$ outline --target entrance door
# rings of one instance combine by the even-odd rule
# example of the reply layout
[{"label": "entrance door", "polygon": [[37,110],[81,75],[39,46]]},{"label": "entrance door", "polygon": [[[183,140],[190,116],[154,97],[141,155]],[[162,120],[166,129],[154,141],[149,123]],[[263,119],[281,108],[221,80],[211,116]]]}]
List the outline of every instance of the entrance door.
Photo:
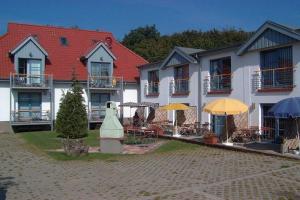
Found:
[{"label": "entrance door", "polygon": [[223,133],[224,133],[226,126],[225,128],[226,119],[225,121],[225,116],[220,116],[212,115],[212,127],[213,131],[217,136],[221,136],[222,134]]},{"label": "entrance door", "polygon": [[105,115],[106,102],[110,100],[110,94],[108,93],[92,93],[91,96],[91,116],[92,120],[97,121],[101,120],[102,119],[106,116]]},{"label": "entrance door", "polygon": [[27,71],[30,73],[26,76],[28,76],[28,84],[40,84],[41,82],[41,60],[39,60],[29,59],[27,62]]},{"label": "entrance door", "polygon": [[18,94],[18,102],[19,120],[23,121],[32,120],[41,120],[41,93],[29,93],[21,92],[19,93]]}]

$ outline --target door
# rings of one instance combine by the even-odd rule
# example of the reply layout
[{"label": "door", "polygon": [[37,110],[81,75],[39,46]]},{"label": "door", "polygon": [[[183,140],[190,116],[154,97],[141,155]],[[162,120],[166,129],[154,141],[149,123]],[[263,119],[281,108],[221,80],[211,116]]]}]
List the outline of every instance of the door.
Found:
[{"label": "door", "polygon": [[108,93],[92,93],[91,96],[91,117],[93,121],[98,121],[104,118],[105,116],[105,114],[106,102],[110,100],[110,94]]},{"label": "door", "polygon": [[41,60],[29,59],[27,62],[27,72],[28,70],[29,74],[27,74],[27,83],[30,84],[40,84],[41,82]]},{"label": "door", "polygon": [[225,116],[220,116],[212,115],[212,129],[214,133],[218,136],[219,136],[223,135],[221,134],[225,132],[225,122],[226,124]]},{"label": "door", "polygon": [[41,120],[41,93],[29,93],[21,92],[19,93],[18,94],[18,109],[19,113],[18,117],[20,121],[26,121],[37,120]]}]

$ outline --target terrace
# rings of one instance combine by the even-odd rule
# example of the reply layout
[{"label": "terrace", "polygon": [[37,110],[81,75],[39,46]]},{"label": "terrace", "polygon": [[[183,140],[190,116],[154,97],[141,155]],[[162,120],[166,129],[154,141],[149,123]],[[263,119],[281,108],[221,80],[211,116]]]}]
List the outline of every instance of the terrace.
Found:
[{"label": "terrace", "polygon": [[49,74],[22,74],[12,73],[10,76],[10,82],[11,88],[15,88],[15,89],[19,88],[24,89],[48,89],[52,87],[53,85],[53,76]]}]

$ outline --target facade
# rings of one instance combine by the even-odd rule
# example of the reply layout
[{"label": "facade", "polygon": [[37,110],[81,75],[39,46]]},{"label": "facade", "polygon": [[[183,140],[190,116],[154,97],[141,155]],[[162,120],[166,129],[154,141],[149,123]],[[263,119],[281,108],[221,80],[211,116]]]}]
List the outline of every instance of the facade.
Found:
[{"label": "facade", "polygon": [[[202,49],[198,49],[179,47],[175,47],[174,49],[165,60],[159,62],[147,64],[139,66],[140,74],[141,102],[147,102],[158,103],[161,105],[166,105],[170,103],[183,103],[188,105],[197,107],[197,113],[201,113],[198,105],[200,87],[195,83],[199,83],[200,71],[200,66],[196,58],[196,53],[203,51]],[[174,120],[175,112],[170,112],[168,116],[169,120]]]},{"label": "facade", "polygon": [[[53,128],[57,111],[58,112],[60,100],[65,92],[71,87],[72,74],[74,73],[84,88],[84,97],[88,112],[89,126],[101,123],[104,118],[105,114],[104,106],[106,101],[110,100],[115,101],[119,104],[128,101],[137,102],[139,86],[137,81],[139,76],[136,66],[147,63],[144,59],[131,51],[116,41],[111,33],[49,26],[10,23],[6,34],[0,37],[0,81],[1,105],[0,122],[2,125],[9,124],[13,127],[36,126],[46,125]],[[119,114],[122,119],[129,117],[129,113],[125,108],[119,110]]]},{"label": "facade", "polygon": [[[198,52],[193,56],[198,60],[195,64],[197,69],[190,75],[191,85],[196,85],[192,93],[197,94],[197,98],[196,103],[199,109],[199,120],[202,124],[207,122],[211,124],[211,128],[219,135],[224,130],[225,120],[224,116],[213,116],[201,111],[206,104],[218,98],[234,98],[243,102],[249,106],[249,113],[235,117],[234,122],[240,126],[250,126],[269,127],[276,134],[280,134],[284,128],[285,124],[285,120],[276,120],[272,117],[268,115],[268,111],[271,106],[283,99],[300,95],[300,41],[300,30],[287,27],[273,22],[268,21],[261,26],[245,44],[218,49]],[[146,74],[150,67],[140,68],[141,80],[141,89],[145,80]],[[165,99],[156,98],[157,102],[163,105],[167,103]],[[191,79],[195,74],[199,74],[198,79]],[[161,76],[159,82],[164,82],[164,76]],[[160,68],[160,73],[164,73],[162,68]],[[143,97],[147,98],[145,93]],[[145,66],[152,66],[150,64]],[[185,103],[185,101],[180,102]]]}]

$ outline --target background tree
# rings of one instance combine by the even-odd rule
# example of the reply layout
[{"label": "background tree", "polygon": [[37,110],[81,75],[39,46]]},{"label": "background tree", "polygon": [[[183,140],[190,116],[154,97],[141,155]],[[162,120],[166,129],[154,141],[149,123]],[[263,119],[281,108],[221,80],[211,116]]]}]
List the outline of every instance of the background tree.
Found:
[{"label": "background tree", "polygon": [[60,133],[63,137],[68,138],[74,139],[81,138],[87,135],[87,124],[88,126],[87,113],[86,108],[84,104],[83,92],[82,88],[80,84],[76,78],[75,73],[73,73],[72,87],[70,91],[63,95],[61,101],[59,110],[57,114],[56,127],[56,132]]},{"label": "background tree", "polygon": [[137,53],[146,59],[151,62],[158,61],[164,59],[171,50],[176,46],[182,46],[186,47],[206,49],[206,50],[216,48],[232,45],[245,42],[249,38],[252,33],[241,30],[242,29],[231,28],[221,29],[223,30],[214,29],[206,31],[196,30],[188,30],[181,32],[176,33],[169,35],[165,35],[161,36],[159,31],[156,29],[155,24],[151,26],[139,27],[130,31],[128,34],[126,34],[122,42],[125,46]]}]

